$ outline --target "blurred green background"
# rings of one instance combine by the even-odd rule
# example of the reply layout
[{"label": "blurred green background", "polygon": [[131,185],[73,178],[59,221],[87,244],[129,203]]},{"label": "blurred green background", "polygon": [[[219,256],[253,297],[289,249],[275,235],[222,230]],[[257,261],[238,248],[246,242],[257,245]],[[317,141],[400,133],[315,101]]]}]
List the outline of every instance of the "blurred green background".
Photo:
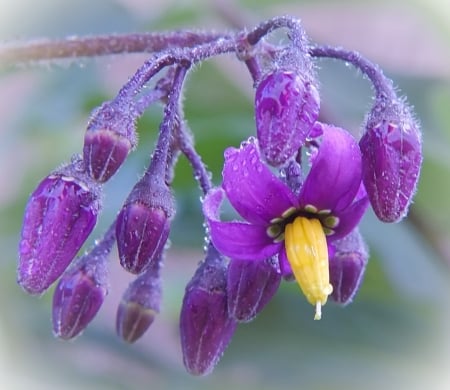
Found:
[{"label": "blurred green background", "polygon": [[[164,282],[163,311],[147,334],[133,346],[126,345],[114,335],[115,309],[130,279],[112,258],[111,271],[111,290],[102,310],[83,335],[71,343],[54,339],[51,332],[51,292],[40,298],[26,296],[15,283],[16,253],[24,206],[31,191],[46,173],[81,150],[83,134],[90,111],[103,100],[110,99],[147,56],[132,55],[0,69],[0,277],[0,389],[309,389],[450,389],[449,359],[450,293],[450,223],[450,174],[450,6],[447,0],[363,1],[302,1],[238,0],[233,1],[117,0],[112,1],[0,0],[0,40],[8,40],[119,32],[150,31],[196,27],[226,31],[236,25],[251,27],[270,16],[289,14],[301,18],[312,41],[358,50],[381,66],[415,108],[423,127],[425,160],[419,188],[409,219],[397,225],[383,225],[369,212],[361,228],[372,252],[363,287],[352,305],[342,308],[327,303],[322,321],[314,323],[312,307],[305,302],[296,285],[284,283],[273,301],[254,322],[240,326],[214,373],[202,379],[189,376],[182,365],[178,329],[178,315],[184,289],[202,255],[203,234],[199,203],[200,192],[184,159],[179,162],[175,184],[178,211],[171,237],[172,243],[163,272]],[[199,150],[219,183],[224,147],[237,144],[254,131],[251,81],[244,67],[231,55],[200,65],[190,77],[186,91],[186,114],[195,136]],[[321,118],[357,133],[372,98],[369,83],[351,68],[337,62],[322,60],[317,62],[322,94]],[[140,146],[105,189],[105,209],[90,243],[112,220],[128,192],[148,161],[161,113],[154,108],[139,121]]]}]

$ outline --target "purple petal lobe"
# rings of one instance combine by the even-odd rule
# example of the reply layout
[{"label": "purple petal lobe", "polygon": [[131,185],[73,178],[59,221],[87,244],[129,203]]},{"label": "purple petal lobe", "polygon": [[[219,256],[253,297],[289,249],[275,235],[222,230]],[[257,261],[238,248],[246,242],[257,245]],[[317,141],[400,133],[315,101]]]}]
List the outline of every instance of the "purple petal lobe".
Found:
[{"label": "purple petal lobe", "polygon": [[278,259],[281,273],[283,278],[288,281],[294,281],[295,279],[291,266],[287,257],[286,248],[285,250],[285,245],[283,245],[279,252]]},{"label": "purple petal lobe", "polygon": [[254,319],[256,316],[272,298],[278,289],[281,279],[281,273],[277,264],[275,264],[273,259],[269,259],[255,262],[251,261],[231,259],[228,269],[227,293],[228,301],[228,309],[230,316],[239,322],[248,322]]},{"label": "purple petal lobe", "polygon": [[223,254],[232,258],[247,260],[260,260],[268,258],[272,256],[278,252],[282,246],[282,243],[274,243],[272,238],[267,235],[265,226],[252,225],[247,223],[239,222],[222,222],[216,217],[224,194],[221,188],[211,190],[206,197],[203,206],[204,213],[207,219],[210,232],[211,239],[215,247]]},{"label": "purple petal lobe", "polygon": [[381,108],[376,105],[370,114],[366,127],[366,132],[360,141],[360,145],[363,157],[363,179],[373,208],[378,218],[385,222],[396,222],[400,220],[406,215],[418,182],[422,160],[421,136],[418,124],[414,120],[408,108],[401,102],[397,102],[391,106]]},{"label": "purple petal lobe", "polygon": [[19,248],[18,283],[30,294],[41,294],[61,275],[73,259],[95,226],[99,209],[99,200],[98,189],[91,190],[86,183],[74,177],[61,174],[52,174],[44,179],[32,194],[26,206]]},{"label": "purple petal lobe", "polygon": [[361,182],[360,188],[352,204],[344,210],[339,212],[336,216],[339,218],[339,222],[338,226],[334,229],[335,233],[327,238],[334,240],[342,238],[348,234],[358,225],[366,210],[369,204],[369,200],[367,195],[363,184]]},{"label": "purple petal lobe", "polygon": [[361,154],[357,143],[353,136],[343,129],[329,125],[316,123],[316,126],[322,127],[323,134],[321,143],[316,155],[313,158],[311,169],[306,179],[300,194],[302,206],[307,205],[314,205],[318,210],[329,209],[336,213],[346,208],[353,200],[359,188],[362,176],[361,159]]},{"label": "purple petal lobe", "polygon": [[301,76],[293,72],[285,71],[276,71],[264,77],[257,88],[255,96],[255,114],[257,134],[261,149],[268,163],[274,166],[280,166],[293,157],[304,143],[307,136],[314,123],[318,119],[320,97],[316,88],[311,82],[305,81]]},{"label": "purple petal lobe", "polygon": [[267,225],[273,219],[281,216],[282,213],[291,207],[296,207],[298,203],[294,194],[281,180],[277,178],[261,160],[256,140],[250,138],[248,142],[243,143],[239,149],[233,148],[228,148],[225,153],[225,161],[223,173],[223,187],[231,204],[242,217],[248,221],[255,224]]}]

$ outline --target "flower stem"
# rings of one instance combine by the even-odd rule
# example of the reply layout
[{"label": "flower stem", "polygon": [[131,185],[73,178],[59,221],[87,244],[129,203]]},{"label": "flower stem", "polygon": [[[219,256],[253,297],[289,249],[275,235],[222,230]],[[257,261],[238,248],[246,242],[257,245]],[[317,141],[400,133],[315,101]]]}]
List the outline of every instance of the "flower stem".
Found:
[{"label": "flower stem", "polygon": [[[159,177],[166,177],[165,173],[168,168],[167,165],[167,161],[171,137],[173,130],[177,124],[178,119],[177,115],[180,111],[179,106],[183,82],[190,65],[189,61],[177,66],[174,76],[172,88],[171,92],[168,98],[168,102],[164,111],[164,116],[159,129],[159,136],[152,160],[145,175],[152,178]],[[157,172],[161,175],[156,174]]]},{"label": "flower stem", "polygon": [[230,38],[223,38],[212,42],[203,44],[192,48],[172,49],[154,55],[141,66],[134,75],[122,88],[119,92],[118,98],[123,99],[129,99],[140,91],[143,86],[158,72],[165,67],[177,63],[188,62],[194,64],[214,56],[235,51],[235,40]]},{"label": "flower stem", "polygon": [[198,181],[202,191],[205,195],[212,188],[211,175],[203,162],[201,156],[197,152],[193,144],[191,132],[186,122],[183,120],[180,125],[178,135],[178,145],[181,151],[185,156],[191,165],[194,174],[194,178]]},{"label": "flower stem", "polygon": [[115,228],[116,224],[115,218],[114,221],[110,225],[107,230],[104,234],[101,239],[95,241],[95,245],[90,251],[91,255],[90,257],[94,259],[99,258],[103,258],[107,256],[110,252],[116,240]]},{"label": "flower stem", "polygon": [[275,30],[281,28],[288,28],[290,31],[290,38],[294,44],[302,52],[307,52],[306,41],[307,43],[306,35],[299,19],[297,19],[287,16],[273,18],[260,24],[250,32],[247,35],[247,40],[249,44],[254,45],[258,43],[263,37]]},{"label": "flower stem", "polygon": [[0,46],[0,65],[37,61],[70,58],[93,57],[128,53],[157,52],[176,47],[190,47],[230,36],[221,33],[184,30],[175,32],[147,33],[121,34],[79,37],[71,37],[59,40],[36,40],[27,42],[9,43]]},{"label": "flower stem", "polygon": [[377,99],[380,99],[397,100],[392,81],[384,75],[383,71],[379,67],[379,66],[371,62],[359,53],[360,52],[346,50],[342,48],[336,48],[328,46],[314,46],[309,49],[310,56],[315,57],[325,57],[338,59],[351,64],[357,68],[370,79],[375,89]]}]

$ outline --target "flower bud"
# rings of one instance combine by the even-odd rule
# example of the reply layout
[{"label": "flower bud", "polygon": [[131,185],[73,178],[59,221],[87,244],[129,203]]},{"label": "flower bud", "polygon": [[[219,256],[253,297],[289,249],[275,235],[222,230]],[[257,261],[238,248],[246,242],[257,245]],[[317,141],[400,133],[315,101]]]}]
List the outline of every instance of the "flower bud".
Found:
[{"label": "flower bud", "polygon": [[67,340],[74,338],[82,332],[92,320],[95,316],[100,308],[108,292],[107,283],[107,270],[106,263],[107,253],[98,255],[92,252],[82,257],[67,271],[63,275],[59,281],[53,296],[53,310],[52,314],[53,330],[55,336]]},{"label": "flower bud", "polygon": [[368,261],[368,253],[367,248],[358,229],[354,229],[350,234],[343,238],[332,243],[332,250],[329,252],[333,253],[329,260],[330,281],[333,288],[331,299],[345,306],[352,301],[362,281],[366,265]]},{"label": "flower bud", "polygon": [[257,135],[261,149],[268,163],[274,166],[282,165],[295,155],[304,142],[319,114],[320,97],[315,86],[312,82],[305,79],[300,75],[290,71],[283,71],[277,70],[265,76],[257,87],[255,97],[255,114]]},{"label": "flower bud", "polygon": [[117,171],[124,161],[131,150],[135,147],[137,143],[135,125],[135,119],[133,107],[120,101],[110,101],[105,103],[93,113],[87,128],[84,139],[83,155],[87,171],[92,178],[99,182],[105,182]]},{"label": "flower bud", "polygon": [[229,264],[228,270],[227,291],[229,316],[240,322],[248,322],[254,319],[257,314],[261,311],[274,295],[278,289],[281,279],[281,273],[277,264],[275,264],[273,259],[268,259],[265,261],[253,261],[232,259]]},{"label": "flower bud", "polygon": [[135,274],[143,272],[152,262],[160,258],[164,249],[170,230],[170,220],[174,213],[173,200],[170,190],[164,182],[146,173],[142,179],[136,184],[117,218],[116,227],[116,233],[120,262],[124,269]]},{"label": "flower bud", "polygon": [[204,262],[199,267],[186,288],[180,315],[180,331],[183,361],[188,372],[194,375],[205,375],[211,372],[231,340],[237,324],[235,320],[230,317],[228,312],[226,291],[227,269],[224,259],[211,244],[210,245]]},{"label": "flower bud", "polygon": [[130,283],[127,289],[123,295],[121,303],[119,305],[116,317],[116,332],[122,339],[129,343],[133,343],[143,335],[153,322],[156,316],[160,311],[161,294],[162,294],[160,274],[159,273],[159,262],[156,262],[157,266],[148,268],[147,271],[142,274]]},{"label": "flower bud", "polygon": [[373,209],[378,218],[385,222],[396,222],[400,220],[407,214],[409,206],[415,193],[422,163],[421,138],[420,130],[409,109],[402,101],[395,100],[388,105],[383,99],[375,104],[367,119],[366,130],[360,142],[363,160],[363,180]]},{"label": "flower bud", "polygon": [[29,294],[41,294],[62,274],[75,256],[95,226],[100,206],[99,187],[82,171],[82,161],[76,161],[57,170],[42,180],[30,197],[26,206],[19,248],[18,282]]}]

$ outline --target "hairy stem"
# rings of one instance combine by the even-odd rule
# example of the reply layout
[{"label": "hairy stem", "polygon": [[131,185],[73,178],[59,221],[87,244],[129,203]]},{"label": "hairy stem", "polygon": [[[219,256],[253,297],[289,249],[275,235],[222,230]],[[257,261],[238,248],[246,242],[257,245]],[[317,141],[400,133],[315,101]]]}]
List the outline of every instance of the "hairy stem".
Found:
[{"label": "hairy stem", "polygon": [[93,57],[128,53],[157,52],[176,47],[190,47],[230,36],[213,32],[193,31],[186,30],[174,32],[121,34],[80,37],[71,37],[59,40],[36,40],[27,42],[7,43],[0,46],[0,65],[5,65],[28,62],[70,58]]},{"label": "hairy stem", "polygon": [[178,121],[177,115],[180,110],[179,108],[182,88],[185,77],[190,66],[189,62],[177,66],[173,80],[172,90],[168,98],[168,102],[165,108],[163,120],[160,125],[159,136],[152,160],[147,171],[148,177],[165,177],[165,174],[159,175],[155,175],[156,171],[162,173],[166,171],[171,137],[173,131]]},{"label": "hairy stem", "polygon": [[192,139],[192,134],[187,124],[183,119],[181,121],[178,133],[178,145],[181,151],[185,156],[189,162],[191,166],[193,171],[194,177],[198,182],[203,193],[205,194],[212,188],[211,175],[203,162],[201,156],[197,152],[194,146]]},{"label": "hairy stem", "polygon": [[281,17],[276,17],[264,22],[263,22],[247,34],[247,40],[250,45],[254,45],[258,43],[263,37],[275,30],[281,28],[288,28],[290,32],[290,38],[294,44],[302,52],[307,52],[306,41],[307,43],[306,35],[299,19],[297,19],[287,16],[283,16]]},{"label": "hairy stem", "polygon": [[309,49],[309,52],[312,57],[325,57],[338,59],[344,61],[353,65],[369,78],[375,89],[377,98],[393,100],[397,98],[394,89],[392,81],[385,76],[383,72],[379,67],[379,66],[371,62],[356,51],[351,51],[340,48],[336,48],[328,46],[314,46]]},{"label": "hairy stem", "polygon": [[226,38],[190,48],[179,48],[171,49],[155,55],[144,63],[137,71],[134,75],[122,88],[119,92],[118,98],[123,99],[129,99],[141,90],[142,87],[156,74],[165,67],[177,63],[188,62],[191,64],[195,64],[208,58],[218,55],[235,51],[235,40],[230,38]]}]

